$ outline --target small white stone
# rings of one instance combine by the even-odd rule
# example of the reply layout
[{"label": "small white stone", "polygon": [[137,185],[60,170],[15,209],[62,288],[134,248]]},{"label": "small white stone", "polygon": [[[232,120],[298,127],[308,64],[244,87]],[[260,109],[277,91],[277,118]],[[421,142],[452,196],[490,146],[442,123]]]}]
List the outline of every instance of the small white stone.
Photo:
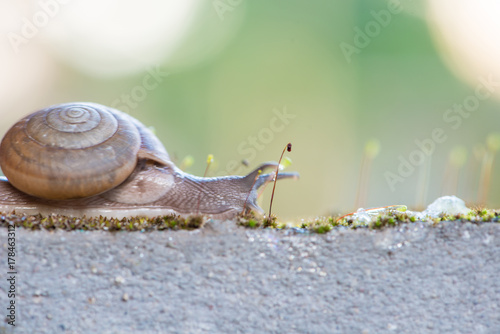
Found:
[{"label": "small white stone", "polygon": [[115,284],[120,285],[124,283],[125,281],[125,280],[122,276],[119,276],[115,277],[115,281],[114,279]]}]

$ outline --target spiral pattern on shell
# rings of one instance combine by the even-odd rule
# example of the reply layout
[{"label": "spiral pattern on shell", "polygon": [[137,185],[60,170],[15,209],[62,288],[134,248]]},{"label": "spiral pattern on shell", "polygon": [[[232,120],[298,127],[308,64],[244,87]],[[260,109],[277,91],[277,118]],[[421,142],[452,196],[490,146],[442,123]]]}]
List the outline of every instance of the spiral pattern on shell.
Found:
[{"label": "spiral pattern on shell", "polygon": [[66,199],[92,196],[108,190],[120,184],[129,176],[136,166],[137,154],[141,145],[141,137],[137,128],[129,119],[127,115],[117,110],[93,103],[77,103],[59,104],[36,112],[22,119],[9,130],[0,144],[0,165],[3,172],[13,186],[30,195],[48,199]]}]

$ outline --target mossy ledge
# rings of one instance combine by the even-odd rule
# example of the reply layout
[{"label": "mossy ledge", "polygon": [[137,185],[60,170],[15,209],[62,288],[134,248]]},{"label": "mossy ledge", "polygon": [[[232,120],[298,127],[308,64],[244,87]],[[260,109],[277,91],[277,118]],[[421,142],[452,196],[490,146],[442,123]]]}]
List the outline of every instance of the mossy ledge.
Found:
[{"label": "mossy ledge", "polygon": [[199,215],[184,218],[175,215],[161,216],[153,218],[137,217],[125,218],[121,219],[102,217],[69,217],[55,214],[47,216],[37,215],[16,214],[15,212],[6,214],[0,212],[0,226],[7,226],[13,224],[17,227],[21,227],[32,230],[53,230],[57,229],[66,230],[78,230],[91,231],[95,230],[114,231],[140,231],[163,230],[167,229],[174,230],[192,230],[202,227],[204,223],[204,217]]},{"label": "mossy ledge", "polygon": [[[92,231],[96,230],[111,231],[138,231],[169,230],[194,230],[202,227],[209,218],[199,215],[190,216],[186,218],[174,215],[153,217],[155,218],[135,217],[119,219],[103,217],[69,217],[55,214],[50,216],[18,214],[14,213],[0,213],[0,226],[5,227],[13,224],[17,227],[21,227],[31,230],[54,230],[58,229],[70,231],[75,230]],[[252,229],[262,229],[266,228],[277,229],[292,229],[306,233],[316,233],[320,234],[327,233],[333,229],[356,229],[360,228],[379,229],[388,228],[416,222],[416,218],[405,212],[390,211],[376,216],[369,224],[362,224],[348,216],[344,218],[331,216],[302,221],[296,224],[284,223],[279,221],[276,216],[266,217],[259,217],[251,213],[243,215],[239,215],[234,219],[237,225]],[[480,209],[475,209],[466,215],[441,215],[440,217],[427,220],[430,224],[436,225],[444,221],[453,221],[478,223],[491,222],[500,223],[500,210]]]},{"label": "mossy ledge", "polygon": [[[323,234],[328,232],[335,228],[342,228],[355,229],[359,228],[380,229],[399,226],[398,225],[415,223],[418,220],[413,216],[405,212],[389,211],[373,218],[372,222],[366,224],[360,223],[350,217],[339,216],[335,217],[334,216],[318,218],[311,220],[305,220],[296,226],[292,226],[277,221],[276,217],[260,219],[251,214],[244,216],[241,215],[236,218],[237,224],[249,228],[274,228],[283,229],[290,228],[299,229],[305,232]],[[478,223],[491,222],[500,223],[500,210],[480,209],[475,209],[466,215],[441,215],[440,217],[426,220],[431,224],[436,225],[444,221],[454,221]]]}]

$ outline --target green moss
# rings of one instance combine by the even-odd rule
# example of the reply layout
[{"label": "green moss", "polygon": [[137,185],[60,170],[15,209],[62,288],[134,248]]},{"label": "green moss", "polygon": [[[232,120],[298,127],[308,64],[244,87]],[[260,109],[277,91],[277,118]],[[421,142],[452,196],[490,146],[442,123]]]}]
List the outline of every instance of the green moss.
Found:
[{"label": "green moss", "polygon": [[6,226],[10,224],[32,230],[53,230],[57,229],[68,230],[77,230],[90,231],[94,230],[117,231],[139,231],[162,230],[168,229],[175,230],[183,229],[190,230],[199,228],[203,225],[205,218],[200,215],[192,216],[185,218],[173,215],[156,217],[154,218],[136,217],[119,219],[100,216],[87,218],[88,217],[69,217],[58,215],[40,216],[42,215],[29,215],[10,213],[12,214],[0,214],[0,226]]},{"label": "green moss", "polygon": [[328,232],[333,228],[331,225],[323,224],[319,224],[321,225],[314,226],[310,226],[309,229],[316,233],[321,234],[323,234]]},{"label": "green moss", "polygon": [[[6,226],[10,224],[32,230],[53,230],[58,229],[91,231],[95,230],[114,231],[140,231],[163,230],[191,230],[201,228],[208,218],[201,215],[195,215],[185,218],[176,215],[162,216],[152,218],[136,217],[119,219],[103,217],[69,217],[58,215],[40,216],[42,215],[6,214],[0,214],[0,226]],[[243,227],[252,229],[263,228],[278,229],[297,228],[305,232],[322,234],[330,232],[333,228],[347,228],[354,229],[361,228],[380,229],[393,227],[405,224],[415,223],[417,219],[408,213],[395,210],[382,213],[372,218],[371,223],[355,220],[352,215],[321,217],[311,220],[303,221],[297,224],[280,222],[275,215],[264,218],[256,215],[252,212],[237,216],[235,220],[237,224]],[[491,222],[500,223],[500,211],[481,208],[472,210],[467,215],[445,215],[427,220],[433,225],[437,225],[444,221],[456,221],[478,223]]]},{"label": "green moss", "polygon": [[[500,222],[500,211],[485,209],[474,209],[467,214],[450,215],[444,214],[436,218],[427,219],[429,223],[436,225],[444,221],[457,221],[477,223],[486,222]],[[372,229],[379,229],[388,227],[397,226],[402,224],[415,223],[418,219],[414,216],[406,212],[394,211],[389,211],[383,213],[378,216],[372,218],[371,222],[367,226]],[[350,216],[345,216],[340,219],[339,224],[346,225],[351,228],[355,229],[363,226],[363,223],[358,222]]]},{"label": "green moss", "polygon": [[247,227],[252,228],[253,228],[257,227],[258,223],[256,220],[252,219],[250,219],[247,224]]},{"label": "green moss", "polygon": [[265,217],[263,220],[262,226],[265,228],[271,227],[272,228],[277,228],[278,224],[277,222],[277,218],[275,215],[272,215]]},{"label": "green moss", "polygon": [[405,223],[409,223],[413,221],[410,219],[415,217],[410,216],[406,213],[396,212],[389,212],[380,215],[367,226],[372,229],[380,229],[386,227],[391,227],[399,225]]},{"label": "green moss", "polygon": [[253,212],[248,212],[244,214],[240,214],[235,218],[238,225],[241,226],[249,228],[257,228],[261,227],[263,223],[261,218],[260,220]]},{"label": "green moss", "polygon": [[340,225],[337,218],[331,217],[320,217],[316,219],[311,221],[306,221],[301,223],[300,228],[305,230],[309,232],[315,233],[322,234],[326,233],[330,231],[335,227],[340,226]]}]

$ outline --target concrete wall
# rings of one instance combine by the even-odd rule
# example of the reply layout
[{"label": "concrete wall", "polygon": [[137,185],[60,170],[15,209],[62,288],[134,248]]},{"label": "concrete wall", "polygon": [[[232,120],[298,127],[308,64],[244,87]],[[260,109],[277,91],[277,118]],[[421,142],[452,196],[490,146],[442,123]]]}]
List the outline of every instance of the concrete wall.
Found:
[{"label": "concrete wall", "polygon": [[[0,333],[294,333],[500,333],[500,224],[444,223],[436,227],[420,223],[378,231],[362,230],[335,230],[325,235],[307,235],[292,231],[254,230],[238,227],[230,222],[213,222],[196,231],[126,232],[62,232],[16,230],[16,332],[7,324],[0,324]],[[6,312],[8,287],[4,278],[7,271],[7,228],[0,228],[1,261],[0,308]]]}]

